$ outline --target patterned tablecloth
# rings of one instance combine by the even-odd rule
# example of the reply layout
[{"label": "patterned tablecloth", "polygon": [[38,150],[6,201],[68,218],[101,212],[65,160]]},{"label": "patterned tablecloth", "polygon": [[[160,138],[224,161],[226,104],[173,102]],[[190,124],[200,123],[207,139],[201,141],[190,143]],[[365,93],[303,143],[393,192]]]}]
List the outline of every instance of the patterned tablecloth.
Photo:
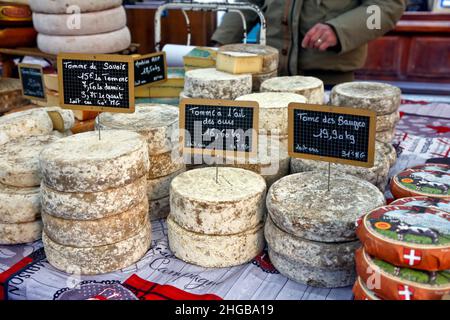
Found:
[{"label": "patterned tablecloth", "polygon": [[[184,263],[173,256],[168,246],[166,226],[164,221],[155,221],[153,225],[152,249],[137,263],[118,272],[97,276],[85,276],[69,275],[56,270],[47,262],[41,241],[25,245],[9,246],[0,246],[0,299],[24,300],[29,299],[45,300],[76,299],[150,299],[155,300],[202,299],[256,299],[260,300],[289,299],[303,300],[320,299],[352,299],[351,288],[325,289],[315,288],[296,283],[279,274],[270,263],[267,253],[263,252],[250,263],[232,268],[207,269]],[[403,101],[401,109],[402,118],[398,126],[394,143],[400,155],[398,160],[389,175],[395,174],[407,167],[424,163],[431,158],[445,158],[450,156],[450,104]],[[393,196],[387,191],[385,196],[389,199]]]}]

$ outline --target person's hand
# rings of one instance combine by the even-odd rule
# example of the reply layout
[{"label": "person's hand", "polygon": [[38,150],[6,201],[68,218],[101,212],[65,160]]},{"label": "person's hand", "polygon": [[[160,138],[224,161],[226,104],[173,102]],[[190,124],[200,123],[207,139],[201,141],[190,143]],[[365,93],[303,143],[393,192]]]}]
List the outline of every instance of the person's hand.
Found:
[{"label": "person's hand", "polygon": [[317,49],[321,51],[324,51],[331,47],[337,46],[338,42],[337,35],[332,27],[326,24],[318,23],[312,28],[307,32],[302,42],[302,47],[305,48]]}]

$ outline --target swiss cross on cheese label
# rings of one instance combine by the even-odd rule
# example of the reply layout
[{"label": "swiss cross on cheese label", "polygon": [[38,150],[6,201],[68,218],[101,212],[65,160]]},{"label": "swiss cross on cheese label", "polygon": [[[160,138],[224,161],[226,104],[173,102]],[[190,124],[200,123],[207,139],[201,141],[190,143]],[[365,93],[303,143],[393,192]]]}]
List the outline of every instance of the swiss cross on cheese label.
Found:
[{"label": "swiss cross on cheese label", "polygon": [[412,300],[414,293],[414,289],[407,285],[399,285],[398,288],[398,294],[401,300]]},{"label": "swiss cross on cheese label", "polygon": [[403,257],[405,264],[407,264],[412,267],[413,266],[415,266],[420,265],[420,264],[422,260],[422,252],[418,250],[413,249],[405,248],[403,252]]}]

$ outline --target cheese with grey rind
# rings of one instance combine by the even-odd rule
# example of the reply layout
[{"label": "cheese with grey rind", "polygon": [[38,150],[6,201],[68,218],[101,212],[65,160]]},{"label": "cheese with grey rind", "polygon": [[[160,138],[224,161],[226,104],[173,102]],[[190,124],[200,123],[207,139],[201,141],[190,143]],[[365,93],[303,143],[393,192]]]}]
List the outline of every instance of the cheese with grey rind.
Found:
[{"label": "cheese with grey rind", "polygon": [[96,192],[124,186],[147,174],[149,169],[148,147],[144,138],[137,133],[123,130],[107,130],[102,133],[101,141],[96,132],[87,132],[61,139],[42,151],[40,157],[40,165],[42,170],[44,183],[49,187],[55,190],[65,192]]},{"label": "cheese with grey rind", "polygon": [[177,258],[189,263],[204,267],[213,268],[220,268],[236,266],[249,262],[264,249],[264,244],[263,227],[262,223],[244,232],[230,235],[207,235],[186,230],[176,223],[169,214],[167,221],[169,245],[171,250]]},{"label": "cheese with grey rind", "polygon": [[377,120],[376,129],[377,132],[393,130],[399,121],[400,119],[400,112],[397,111],[387,115],[377,116]]},{"label": "cheese with grey rind", "polygon": [[379,142],[375,145],[379,146],[380,150],[385,154],[390,164],[390,168],[391,167],[396,163],[397,159],[397,152],[393,145],[389,143]]},{"label": "cheese with grey rind", "polygon": [[35,187],[40,185],[42,176],[39,164],[39,155],[44,148],[59,140],[58,137],[51,135],[42,135],[40,136],[31,136],[17,139],[9,142],[2,146],[2,151],[0,154],[0,183],[10,186],[17,187]]},{"label": "cheese with grey rind", "polygon": [[240,101],[256,101],[259,105],[259,134],[288,135],[288,105],[291,103],[305,103],[307,102],[306,98],[300,95],[292,93],[276,92],[260,92],[262,93],[257,93],[240,96],[235,100]]},{"label": "cheese with grey rind", "polygon": [[1,184],[0,185],[0,223],[17,223],[32,222],[36,220],[40,217],[40,187],[22,188],[11,187]]},{"label": "cheese with grey rind", "polygon": [[252,91],[254,92],[258,92],[262,91],[261,88],[261,84],[267,80],[273,78],[277,77],[278,73],[278,70],[276,70],[266,73],[252,74]]},{"label": "cheese with grey rind", "polygon": [[375,139],[378,141],[386,143],[391,143],[393,140],[395,136],[395,128],[392,130],[384,131],[380,132],[376,132]]},{"label": "cheese with grey rind", "polygon": [[37,12],[57,14],[70,14],[79,13],[74,11],[67,12],[67,10],[72,8],[72,6],[76,6],[80,12],[89,12],[105,10],[117,7],[122,5],[122,0],[100,0],[102,1],[94,0],[33,0],[29,0],[29,4],[33,12]]},{"label": "cheese with grey rind", "polygon": [[255,44],[247,44],[239,43],[237,44],[228,44],[220,47],[218,52],[238,52],[255,54],[263,57],[263,67],[261,73],[267,73],[272,72],[278,69],[279,59],[279,53],[277,49],[272,47],[263,45]]},{"label": "cheese with grey rind", "polygon": [[54,130],[57,130],[63,133],[68,131],[72,129],[74,127],[75,123],[75,118],[74,114],[72,110],[64,109],[63,109],[59,107],[47,107],[46,109],[51,119],[52,119],[53,125]]},{"label": "cheese with grey rind", "polygon": [[398,111],[401,101],[401,90],[394,86],[388,84],[373,82],[350,82],[337,85],[333,88],[330,97],[330,104],[336,106],[351,107],[376,111],[378,116],[385,115]]},{"label": "cheese with grey rind", "polygon": [[252,92],[252,78],[251,74],[235,75],[219,71],[213,68],[204,68],[202,69],[190,70],[185,73],[185,79],[184,94],[193,98],[206,99],[220,99],[233,100],[240,96],[248,94]]},{"label": "cheese with grey rind", "polygon": [[265,212],[264,202],[266,191],[266,183],[261,176],[251,171],[235,168],[222,167],[218,171],[218,178],[216,182],[216,168],[210,167],[185,172],[178,176],[172,181],[170,195],[171,216],[181,227],[193,232],[212,235],[223,235],[236,234],[255,227],[264,220]]},{"label": "cheese with grey rind", "polygon": [[60,270],[71,274],[75,273],[89,275],[94,275],[107,273],[119,270],[128,267],[142,258],[151,246],[151,225],[147,220],[137,232],[134,236],[116,243],[102,246],[87,248],[80,248],[58,244],[54,241],[44,232],[42,236],[46,257],[51,265]]},{"label": "cheese with grey rind", "polygon": [[161,198],[168,197],[170,193],[170,185],[173,179],[177,176],[185,171],[185,168],[182,169],[163,177],[152,179],[147,179],[147,193],[149,200],[156,200]]},{"label": "cheese with grey rind", "polygon": [[81,220],[65,219],[54,217],[43,210],[42,217],[45,233],[54,241],[61,245],[85,248],[107,245],[122,241],[135,235],[138,230],[147,222],[149,206],[147,199],[145,197],[140,203],[126,211],[104,218],[93,220]]},{"label": "cheese with grey rind", "polygon": [[150,162],[150,166],[149,171],[147,176],[148,180],[155,179],[169,175],[173,173],[184,169],[185,165],[183,160],[183,156],[182,152],[179,147],[177,147],[171,151],[159,154],[152,154],[149,158]]},{"label": "cheese with grey rind", "polygon": [[8,245],[21,244],[33,242],[41,239],[42,229],[42,222],[39,218],[38,220],[30,222],[9,224],[5,223],[0,223],[0,245]]},{"label": "cheese with grey rind", "polygon": [[165,218],[169,215],[170,211],[170,198],[171,197],[167,196],[165,197],[160,199],[154,200],[149,201],[149,207],[150,205],[149,214],[150,220],[152,221]]},{"label": "cheese with grey rind", "polygon": [[323,242],[343,242],[356,240],[355,227],[355,222],[359,217],[375,208],[385,204],[385,199],[383,193],[370,183],[350,175],[333,175],[330,184],[330,191],[328,191],[328,181],[326,172],[305,172],[290,175],[283,178],[274,183],[269,190],[266,202],[268,211],[275,224],[284,231],[307,240]]},{"label": "cheese with grey rind", "polygon": [[324,90],[324,85],[323,81],[319,79],[314,77],[298,76],[284,76],[270,79],[263,82],[261,86],[261,92],[289,92],[298,94],[304,96],[309,104],[318,104],[323,105],[325,97]]}]

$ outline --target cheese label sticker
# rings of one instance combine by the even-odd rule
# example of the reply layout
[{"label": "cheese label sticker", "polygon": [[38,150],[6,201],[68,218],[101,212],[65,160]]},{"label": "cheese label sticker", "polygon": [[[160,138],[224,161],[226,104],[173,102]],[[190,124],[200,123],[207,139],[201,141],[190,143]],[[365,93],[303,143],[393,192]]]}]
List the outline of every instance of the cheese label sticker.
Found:
[{"label": "cheese label sticker", "polygon": [[430,207],[446,212],[450,214],[450,200],[439,198],[435,198],[423,196],[419,196],[417,197],[412,197],[402,198],[395,201],[390,204],[393,205],[415,206],[419,207]]},{"label": "cheese label sticker", "polygon": [[394,181],[403,188],[419,194],[427,195],[446,196],[450,196],[450,174],[445,173],[441,171],[432,171],[414,170],[410,169],[399,173],[396,177],[395,175]]}]

